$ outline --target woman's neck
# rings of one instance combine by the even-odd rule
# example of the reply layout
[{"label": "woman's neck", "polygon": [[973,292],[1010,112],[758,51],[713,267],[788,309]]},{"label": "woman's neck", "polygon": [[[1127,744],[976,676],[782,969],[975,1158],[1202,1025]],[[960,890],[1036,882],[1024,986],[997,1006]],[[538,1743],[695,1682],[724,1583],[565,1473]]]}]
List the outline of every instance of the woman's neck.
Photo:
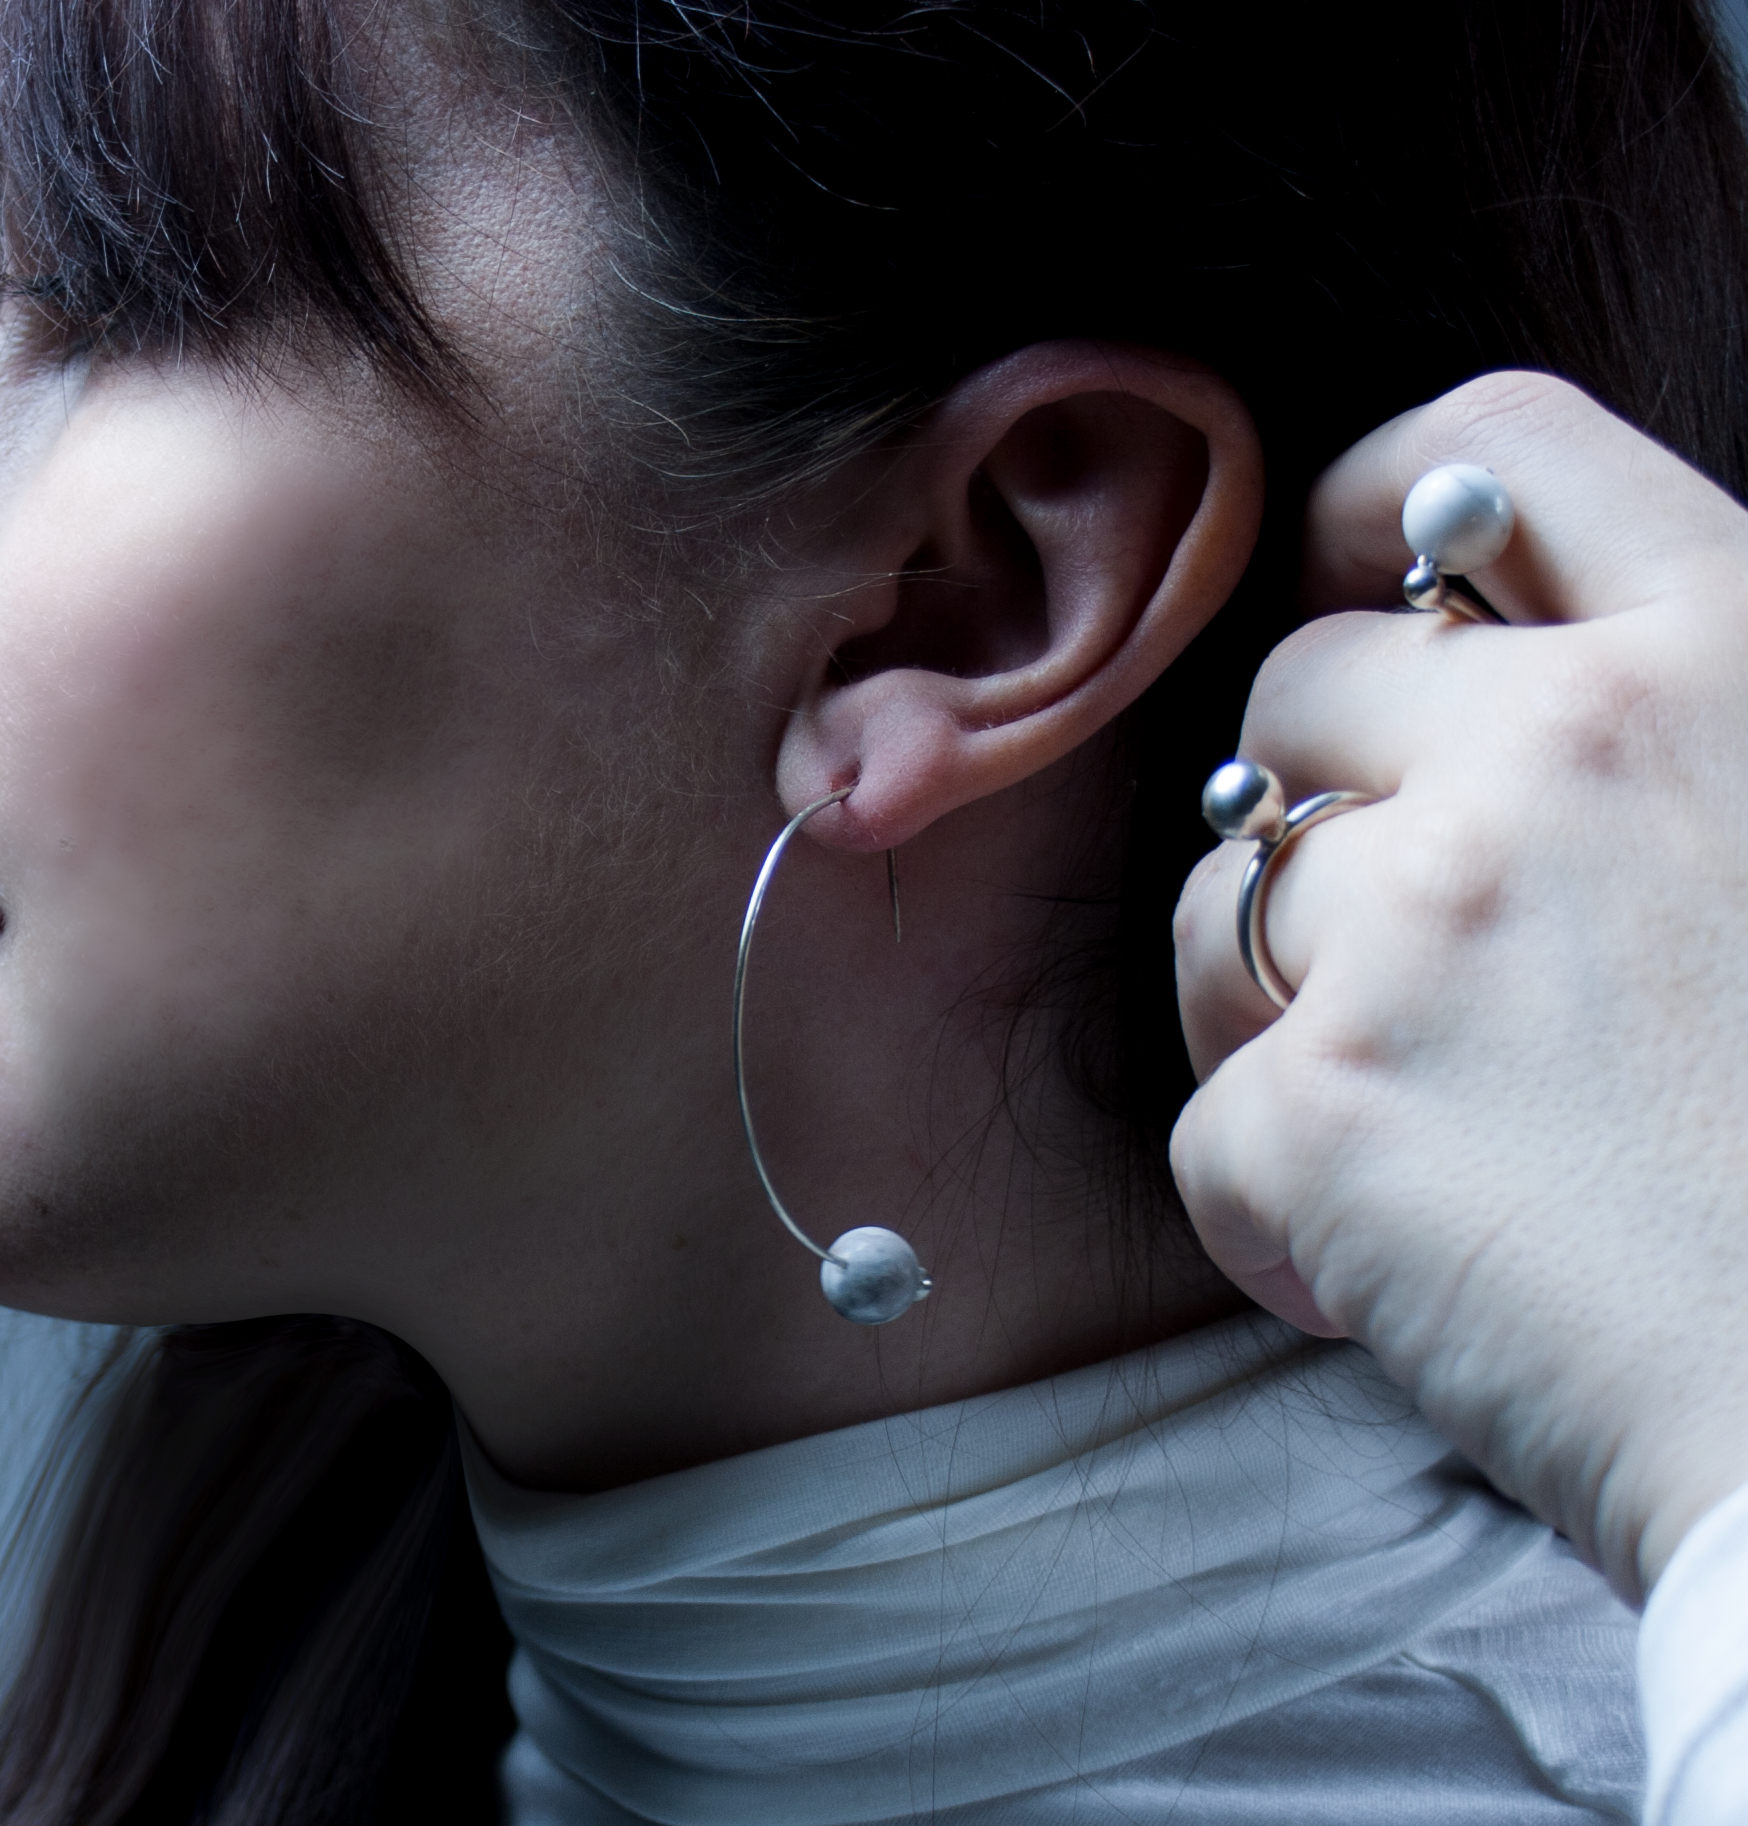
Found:
[{"label": "woman's neck", "polygon": [[772,891],[754,955],[747,1005],[748,1084],[768,1164],[787,1204],[822,1245],[856,1225],[883,1224],[909,1237],[936,1282],[931,1298],[895,1323],[870,1330],[841,1320],[820,1297],[817,1263],[778,1225],[745,1155],[728,1056],[728,990],[742,902],[769,831],[732,832],[695,873],[711,887],[626,979],[623,1001],[567,1014],[562,1032],[588,1040],[587,1082],[570,1056],[556,1055],[548,1107],[523,1106],[470,1185],[457,1180],[452,1210],[418,1212],[348,1309],[405,1337],[440,1370],[490,1457],[517,1483],[554,1490],[595,1490],[819,1432],[1028,1382],[1187,1331],[1244,1306],[1170,1215],[1130,1210],[1098,1163],[1120,1155],[1064,1069],[1065,998],[1023,992],[1041,964],[1098,942],[1109,907],[1086,892],[1102,861],[1087,854],[1088,804],[1111,803],[1104,767],[1095,756],[943,820],[902,852],[903,943],[894,945],[882,856],[846,858],[797,840]]}]

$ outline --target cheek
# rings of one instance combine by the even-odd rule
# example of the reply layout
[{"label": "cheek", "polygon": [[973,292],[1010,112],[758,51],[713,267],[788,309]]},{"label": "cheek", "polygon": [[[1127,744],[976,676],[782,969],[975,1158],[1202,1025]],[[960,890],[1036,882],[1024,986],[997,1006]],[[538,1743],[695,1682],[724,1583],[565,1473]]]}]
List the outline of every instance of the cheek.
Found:
[{"label": "cheek", "polygon": [[74,1105],[107,1087],[149,1098],[153,1084],[256,1068],[268,1048],[280,1067],[396,992],[396,982],[439,969],[444,933],[464,928],[482,806],[494,796],[491,692],[470,657],[454,568],[446,580],[418,555],[419,527],[385,539],[386,510],[275,464],[216,465],[209,450],[179,450],[162,484],[135,465],[127,488],[109,487],[113,449],[72,495],[51,475],[0,551],[0,899],[8,921],[0,976],[0,1038],[9,1104]]},{"label": "cheek", "polygon": [[63,655],[62,690],[40,694],[52,713],[22,716],[0,815],[19,848],[11,923],[21,964],[43,945],[60,958],[60,996],[101,1006],[107,1026],[166,998],[188,1015],[205,996],[208,1022],[247,1016],[247,1007],[221,999],[227,989],[260,995],[325,952],[357,958],[396,901],[426,902],[451,846],[435,810],[442,783],[418,765],[432,745],[402,712],[401,689],[430,716],[434,697],[408,676],[441,664],[419,628],[355,626],[320,642],[312,617],[285,603],[284,623],[312,640],[299,652],[230,622],[178,618],[179,626]]},{"label": "cheek", "polygon": [[[66,433],[0,520],[0,1294],[76,1315],[155,1319],[225,1312],[224,1299],[186,1305],[188,1287],[227,1288],[238,1263],[295,1246],[323,1267],[358,1212],[426,1212],[575,1119],[576,1074],[625,1055],[614,1021],[640,1019],[625,960],[671,954],[662,932],[686,910],[673,873],[673,810],[713,802],[689,763],[676,793],[659,770],[681,765],[650,732],[677,722],[667,649],[571,564],[554,560],[504,515],[471,527],[391,453],[293,448],[253,422],[234,434],[222,409],[187,414],[150,392]],[[270,1300],[328,1299],[276,1283]]]}]

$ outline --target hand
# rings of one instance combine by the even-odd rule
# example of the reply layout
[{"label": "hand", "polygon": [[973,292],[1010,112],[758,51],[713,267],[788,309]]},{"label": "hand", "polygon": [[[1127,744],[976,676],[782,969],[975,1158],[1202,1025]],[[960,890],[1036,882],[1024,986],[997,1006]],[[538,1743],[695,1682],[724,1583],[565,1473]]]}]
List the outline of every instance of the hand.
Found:
[{"label": "hand", "polygon": [[1301,1323],[1359,1338],[1494,1481],[1574,1539],[1629,1599],[1643,1595],[1691,1522],[1748,1478],[1748,512],[1680,461],[1562,382],[1513,374],[1488,376],[1386,426],[1350,451],[1319,483],[1309,514],[1309,573],[1316,606],[1400,600],[1402,497],[1425,469],[1456,460],[1492,467],[1515,498],[1519,529],[1502,558],[1475,580],[1515,626],[1496,629],[1419,614],[1348,612],[1312,622],[1272,655],[1253,691],[1239,751],[1280,774],[1290,802],[1329,787],[1360,788],[1381,800],[1309,831],[1277,868],[1267,916],[1270,950],[1299,995],[1280,1017],[1239,966],[1233,929],[1237,877],[1252,846],[1224,844],[1187,884],[1176,924],[1183,1019],[1203,1086],[1177,1125],[1172,1161],[1192,1219],[1215,1261],[1264,1304]]}]

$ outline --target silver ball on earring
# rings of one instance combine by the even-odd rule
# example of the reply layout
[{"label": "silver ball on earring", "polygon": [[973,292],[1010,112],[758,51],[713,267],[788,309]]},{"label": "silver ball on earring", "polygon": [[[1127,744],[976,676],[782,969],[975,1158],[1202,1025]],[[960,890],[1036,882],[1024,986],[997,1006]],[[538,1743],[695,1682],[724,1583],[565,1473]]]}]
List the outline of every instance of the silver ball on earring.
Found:
[{"label": "silver ball on earring", "polygon": [[1268,838],[1275,833],[1286,810],[1283,788],[1271,771],[1251,761],[1239,759],[1223,764],[1207,781],[1202,797],[1203,817],[1219,836],[1230,840]]},{"label": "silver ball on earring", "polygon": [[896,1319],[929,1294],[933,1285],[909,1243],[892,1231],[878,1226],[863,1226],[842,1234],[832,1245],[829,1258],[821,1262],[820,1282],[827,1301],[841,1316],[861,1325],[878,1325]]},{"label": "silver ball on earring", "polygon": [[1512,535],[1516,516],[1510,496],[1491,471],[1471,464],[1447,464],[1425,473],[1411,488],[1402,508],[1402,529],[1410,550],[1420,559],[1429,559],[1439,572],[1462,576],[1491,563],[1501,555]]}]

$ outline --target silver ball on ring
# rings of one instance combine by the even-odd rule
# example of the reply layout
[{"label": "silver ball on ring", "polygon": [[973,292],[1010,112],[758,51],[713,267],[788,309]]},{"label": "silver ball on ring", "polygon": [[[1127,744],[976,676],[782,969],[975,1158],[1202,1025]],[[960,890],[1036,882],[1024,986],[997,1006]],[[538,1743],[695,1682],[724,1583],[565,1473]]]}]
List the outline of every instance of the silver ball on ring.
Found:
[{"label": "silver ball on ring", "polygon": [[892,1231],[878,1226],[863,1226],[844,1233],[831,1245],[830,1258],[821,1262],[820,1279],[825,1298],[841,1316],[861,1325],[881,1325],[899,1317],[931,1292],[932,1282],[909,1243]]},{"label": "silver ball on ring", "polygon": [[1516,517],[1510,496],[1491,471],[1471,464],[1447,464],[1426,472],[1410,489],[1402,508],[1402,530],[1411,552],[1445,574],[1465,575],[1491,563],[1501,555],[1512,535]]},{"label": "silver ball on ring", "polygon": [[1428,559],[1420,558],[1406,574],[1403,583],[1404,598],[1409,606],[1416,609],[1435,609],[1440,606],[1445,586],[1438,570]]},{"label": "silver ball on ring", "polygon": [[1237,759],[1223,765],[1207,780],[1202,797],[1202,816],[1218,835],[1228,840],[1267,839],[1277,831],[1286,809],[1282,785],[1269,769],[1247,760]]}]

